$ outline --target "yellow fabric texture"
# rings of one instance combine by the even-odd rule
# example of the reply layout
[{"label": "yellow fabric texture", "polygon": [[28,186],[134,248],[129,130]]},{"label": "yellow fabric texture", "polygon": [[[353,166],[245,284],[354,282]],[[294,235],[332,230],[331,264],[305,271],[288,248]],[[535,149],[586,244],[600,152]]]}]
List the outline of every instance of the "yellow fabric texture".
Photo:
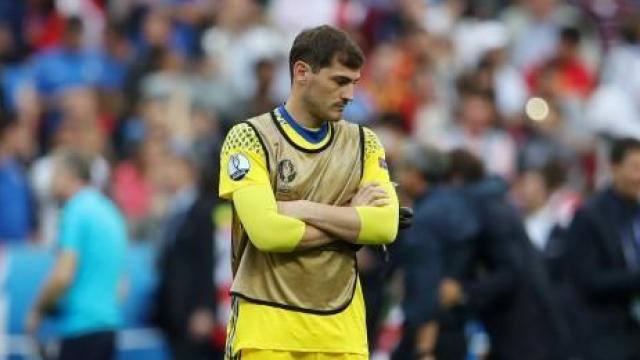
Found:
[{"label": "yellow fabric texture", "polygon": [[361,182],[361,186],[375,182],[389,194],[389,204],[383,207],[355,207],[361,222],[361,227],[357,241],[359,244],[370,245],[388,244],[394,241],[397,235],[399,216],[399,204],[395,189],[390,180],[385,158],[385,153],[383,148],[374,132],[367,128],[364,128],[365,147],[364,166],[363,176]]},{"label": "yellow fabric texture", "polygon": [[265,184],[261,185],[256,184],[240,188],[233,193],[233,202],[238,215],[251,241],[258,250],[269,252],[290,252],[294,250],[303,237],[305,230],[305,223],[297,219],[279,214],[277,208],[277,204],[271,187]]},{"label": "yellow fabric texture", "polygon": [[[266,156],[257,135],[251,126],[245,123],[241,123],[233,127],[226,136],[221,152],[219,194],[220,197],[228,200],[232,200],[232,194],[237,190],[252,185],[270,185],[268,169],[266,162]],[[231,156],[239,154],[243,156],[248,160],[250,166],[245,176],[239,180],[233,180],[229,171],[229,164]]]},{"label": "yellow fabric texture", "polygon": [[366,332],[366,318],[364,300],[359,282],[351,304],[342,312],[331,315],[318,315],[282,309],[270,306],[252,303],[239,298],[238,311],[234,329],[229,329],[229,333],[235,335],[228,339],[234,352],[245,349],[276,350],[294,352],[332,353],[345,353],[367,355],[368,351]]},{"label": "yellow fabric texture", "polygon": [[[224,142],[221,156],[220,197],[233,200],[235,208],[253,244],[260,250],[264,251],[281,252],[292,251],[303,237],[306,225],[300,220],[278,214],[276,201],[270,183],[264,151],[254,130],[248,125],[243,123],[233,127]],[[242,178],[234,180],[229,170],[233,168],[230,164],[231,157],[239,155],[248,161],[245,168],[246,172]]]},{"label": "yellow fabric texture", "polygon": [[257,350],[250,349],[242,351],[241,360],[368,360],[368,356],[360,354],[350,354],[328,353],[315,353],[293,352],[289,352],[265,350]]},{"label": "yellow fabric texture", "polygon": [[[340,313],[331,315],[316,315],[252,303],[238,298],[237,312],[228,326],[228,340],[234,354],[242,349],[242,359],[368,359],[364,298],[359,281],[354,296],[349,306]],[[224,144],[221,159],[220,196],[227,199],[233,199],[235,208],[250,237],[254,241],[249,228],[265,226],[268,219],[255,213],[257,201],[261,201],[260,208],[273,211],[273,195],[270,185],[265,155],[260,145],[257,135],[249,125],[239,124],[231,130]],[[384,162],[384,151],[373,131],[365,129],[365,158],[362,184],[377,181],[390,195],[390,205],[380,209],[365,207],[357,208],[362,227],[359,237],[362,243],[387,243],[386,239],[396,233],[398,213],[397,199]],[[250,169],[240,181],[231,180],[228,168],[228,160],[235,153],[242,153],[250,161]],[[309,149],[319,148],[329,140],[330,134],[319,144],[312,144],[297,134],[285,121],[282,128],[297,145]],[[271,198],[264,195],[268,187]]]}]

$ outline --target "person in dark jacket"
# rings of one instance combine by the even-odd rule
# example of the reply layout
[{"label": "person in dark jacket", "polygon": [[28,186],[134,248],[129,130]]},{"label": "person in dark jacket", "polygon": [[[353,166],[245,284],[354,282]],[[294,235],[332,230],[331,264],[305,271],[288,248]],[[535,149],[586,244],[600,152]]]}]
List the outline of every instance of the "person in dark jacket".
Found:
[{"label": "person in dark jacket", "polygon": [[222,353],[214,350],[211,344],[212,333],[215,322],[216,301],[214,279],[214,233],[212,212],[215,202],[214,198],[197,189],[195,169],[189,156],[176,156],[170,160],[167,169],[169,185],[174,194],[171,203],[159,260],[160,281],[157,299],[157,321],[167,337],[174,359],[222,359]]},{"label": "person in dark jacket", "polygon": [[[447,312],[446,317],[442,318],[437,293],[438,284],[451,266],[450,261],[468,257],[473,250],[472,241],[479,229],[473,213],[462,193],[455,188],[442,185],[441,182],[446,172],[447,159],[445,155],[433,149],[410,143],[404,147],[398,174],[401,189],[413,200],[414,214],[412,227],[405,233],[406,237],[401,250],[405,275],[405,299],[403,305],[405,316],[404,333],[401,343],[394,354],[393,359],[425,359],[435,356],[439,359],[453,359],[464,358],[466,351],[464,332],[465,313],[458,311]],[[458,248],[458,256],[446,258],[444,247]]]},{"label": "person in dark jacket", "polygon": [[640,208],[638,201],[640,194],[640,141],[633,139],[622,139],[613,141],[610,154],[610,160],[612,167],[612,181],[611,185],[597,193],[577,212],[569,230],[569,242],[567,252],[567,258],[571,271],[571,276],[578,290],[580,310],[575,319],[575,332],[579,336],[585,358],[615,360],[640,359]]},{"label": "person in dark jacket", "polygon": [[507,184],[498,177],[485,177],[482,163],[466,150],[455,150],[450,155],[450,181],[462,184],[481,225],[476,242],[475,253],[469,264],[464,264],[467,272],[458,286],[461,290],[457,292],[443,288],[444,283],[456,290],[455,280],[445,279],[440,287],[440,298],[446,298],[444,291],[461,294],[448,301],[458,304],[465,304],[472,316],[483,323],[489,335],[491,345],[489,359],[566,359],[570,357],[567,326],[561,314],[560,304],[554,301],[544,259],[533,247],[526,233],[523,221],[507,196],[508,190]]}]

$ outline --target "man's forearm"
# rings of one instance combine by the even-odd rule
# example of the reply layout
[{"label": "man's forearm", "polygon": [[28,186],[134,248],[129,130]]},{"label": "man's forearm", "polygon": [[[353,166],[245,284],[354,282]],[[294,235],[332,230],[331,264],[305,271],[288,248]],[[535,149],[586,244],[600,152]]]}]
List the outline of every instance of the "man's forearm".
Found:
[{"label": "man's forearm", "polygon": [[298,219],[312,226],[329,235],[341,240],[352,243],[357,241],[361,226],[359,217],[355,208],[334,206],[308,201],[303,201],[298,204],[301,206],[287,207],[283,208],[284,214]]},{"label": "man's forearm", "polygon": [[66,288],[66,286],[54,278],[50,278],[45,285],[36,302],[35,307],[37,312],[44,313],[52,309],[56,304]]},{"label": "man's forearm", "polygon": [[425,358],[429,355],[433,355],[437,341],[439,330],[439,325],[436,321],[431,321],[419,327],[416,332],[415,346],[415,350],[416,354],[420,354],[422,356],[419,358]]},{"label": "man's forearm", "polygon": [[309,224],[306,224],[304,234],[302,240],[297,244],[296,250],[304,250],[316,248],[334,242],[336,239],[325,232]]}]

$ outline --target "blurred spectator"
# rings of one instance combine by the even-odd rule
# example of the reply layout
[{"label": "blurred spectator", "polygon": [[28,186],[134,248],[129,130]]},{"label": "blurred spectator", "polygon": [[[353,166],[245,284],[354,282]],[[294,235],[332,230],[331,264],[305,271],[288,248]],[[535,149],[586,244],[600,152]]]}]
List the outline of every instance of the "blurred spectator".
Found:
[{"label": "blurred spectator", "polygon": [[[543,257],[537,254],[528,238],[523,221],[507,197],[506,184],[500,178],[485,177],[482,163],[468,151],[456,150],[450,154],[450,181],[461,183],[480,224],[480,231],[472,254],[467,256],[468,262],[457,263],[458,273],[454,271],[459,256],[444,255],[452,265],[450,276],[442,281],[439,288],[440,302],[445,308],[466,307],[474,317],[483,323],[490,337],[490,357],[498,359],[567,359],[572,355],[570,344],[570,333],[562,315],[561,304],[554,299]],[[450,244],[449,253],[458,249]]]},{"label": "blurred spectator", "polygon": [[582,9],[594,19],[599,32],[600,37],[602,41],[602,47],[605,51],[609,50],[618,38],[620,28],[621,28],[625,18],[631,13],[637,10],[637,3],[633,0],[613,0],[605,2],[598,0],[584,0],[577,3]]},{"label": "blurred spectator", "polygon": [[517,153],[513,139],[505,132],[497,127],[495,108],[491,94],[485,91],[471,90],[466,90],[462,95],[458,125],[455,129],[451,130],[444,140],[444,146],[449,149],[462,147],[469,150],[482,159],[489,173],[499,175],[507,179],[511,179],[515,173],[516,157]]},{"label": "blurred spectator", "polygon": [[246,113],[237,118],[243,119],[252,117],[256,115],[265,113],[270,111],[277,107],[279,99],[273,98],[272,89],[276,74],[276,63],[268,58],[257,60],[254,67],[254,71],[257,84],[253,96],[247,100],[245,104],[239,107]]},{"label": "blurred spectator", "polygon": [[27,6],[25,2],[13,2],[9,1],[0,3],[0,25],[2,33],[0,43],[0,63],[4,63],[8,60],[18,60],[26,49],[26,39],[23,31],[24,25],[24,20],[27,10]]},{"label": "blurred spectator", "polygon": [[[414,218],[413,225],[408,232],[404,247],[405,297],[403,306],[405,317],[402,341],[394,354],[394,359],[464,359],[466,352],[466,342],[464,328],[467,318],[465,312],[455,304],[463,298],[454,300],[452,291],[444,298],[438,299],[438,287],[443,278],[466,276],[466,266],[470,263],[474,241],[479,229],[479,224],[472,209],[459,189],[439,185],[447,172],[447,160],[445,155],[431,148],[424,148],[416,144],[408,143],[404,149],[398,170],[398,177],[401,187],[414,202]],[[462,291],[458,285],[457,294],[461,296]]]},{"label": "blurred spectator", "polygon": [[91,162],[91,174],[90,184],[98,190],[106,190],[110,175],[110,165],[102,154],[104,150],[104,135],[98,127],[99,123],[95,93],[90,89],[79,88],[66,91],[60,98],[61,113],[62,118],[61,123],[51,135],[51,151],[33,162],[30,171],[30,179],[36,195],[39,207],[40,231],[42,242],[49,244],[56,243],[58,211],[58,204],[53,192],[54,165],[55,151],[62,150],[80,151],[88,156]]},{"label": "blurred spectator", "polygon": [[[362,82],[363,89],[371,98],[376,112],[381,113],[401,113],[404,104],[407,98],[411,96],[411,90],[409,81],[414,71],[415,67],[414,61],[404,49],[397,43],[380,44],[374,51],[364,70]],[[410,127],[403,118],[403,127],[406,131],[410,130]]]},{"label": "blurred spectator", "polygon": [[60,251],[55,265],[49,278],[44,285],[26,320],[26,331],[34,335],[38,330],[43,316],[54,312],[59,315],[62,344],[58,359],[76,359],[89,357],[93,359],[112,359],[115,351],[115,332],[122,324],[118,293],[126,253],[127,239],[125,220],[111,201],[90,186],[90,161],[80,153],[66,152],[60,154],[55,161],[53,191],[56,197],[65,204],[62,212],[59,237]]},{"label": "blurred spectator", "polygon": [[526,75],[529,86],[532,93],[540,93],[540,81],[544,81],[551,82],[556,90],[554,94],[560,98],[572,97],[585,98],[592,92],[595,82],[595,76],[580,57],[579,52],[579,48],[581,35],[578,29],[569,27],[561,29],[559,43],[555,55],[548,60],[530,70]]},{"label": "blurred spectator", "polygon": [[602,80],[603,85],[614,86],[626,94],[631,102],[635,105],[636,113],[640,111],[640,55],[638,49],[640,46],[640,10],[636,8],[634,11],[630,11],[623,25],[621,33],[621,41],[613,46],[610,51],[605,57],[603,61]]},{"label": "blurred spectator", "polygon": [[567,179],[567,167],[559,161],[552,160],[540,168],[535,168],[525,171],[520,178],[520,204],[524,212],[526,229],[529,238],[538,251],[544,253],[546,258],[558,264],[565,247],[563,235],[571,222],[574,212],[580,201],[579,196],[565,187],[565,183]]},{"label": "blurred spectator", "polygon": [[30,152],[29,130],[26,124],[17,120],[15,116],[5,113],[0,113],[0,238],[0,243],[22,242],[28,240],[35,235],[36,227],[36,216],[37,210],[25,168],[22,162]]},{"label": "blurred spectator", "polygon": [[174,359],[222,359],[223,351],[212,347],[212,337],[215,323],[216,305],[214,250],[214,227],[212,214],[215,204],[212,197],[199,192],[197,185],[197,169],[193,161],[184,155],[174,156],[169,161],[167,172],[171,197],[159,258],[160,283],[157,298],[157,320],[168,338]]},{"label": "blurred spectator", "polygon": [[52,47],[59,42],[63,35],[65,23],[63,18],[56,10],[56,0],[42,0],[40,1],[32,1],[24,2],[26,13],[22,20],[22,31],[27,42],[34,50],[39,51]]},{"label": "blurred spectator", "polygon": [[502,20],[508,28],[512,42],[512,58],[515,65],[524,72],[533,66],[550,58],[557,47],[560,31],[563,26],[577,25],[579,13],[577,9],[564,2],[556,0],[523,0],[506,9],[502,15]]},{"label": "blurred spectator", "polygon": [[125,83],[124,91],[127,102],[127,110],[132,114],[140,99],[140,83],[144,77],[153,72],[160,70],[164,62],[169,58],[167,54],[171,52],[170,44],[171,28],[170,19],[167,14],[159,10],[152,10],[142,19],[141,30],[141,44],[139,44],[135,58],[130,66]]},{"label": "blurred spectator", "polygon": [[607,85],[603,84],[598,87],[594,92],[585,107],[585,119],[590,130],[597,134],[618,137],[630,136],[636,138],[640,138],[640,124],[638,120],[640,117],[640,109],[632,98],[633,94],[627,92],[622,88],[614,84]]},{"label": "blurred spectator", "polygon": [[41,144],[46,148],[49,144],[50,136],[61,122],[60,109],[60,100],[68,90],[78,87],[94,86],[98,87],[102,85],[105,80],[118,75],[105,72],[111,69],[106,68],[103,58],[97,50],[85,48],[82,43],[83,27],[82,20],[78,18],[70,18],[66,20],[63,40],[60,46],[45,50],[35,55],[32,61],[32,74],[35,87],[44,106],[45,116],[44,122],[41,128]]},{"label": "blurred spectator", "polygon": [[17,42],[16,42],[10,27],[10,24],[0,21],[0,64],[9,64],[17,62],[20,58],[21,53],[17,46]]},{"label": "blurred spectator", "polygon": [[452,36],[455,49],[455,53],[456,69],[459,74],[477,68],[482,58],[486,52],[492,49],[505,47],[509,40],[506,28],[502,24],[495,20],[480,19],[476,17],[465,17],[458,22]]},{"label": "blurred spectator", "polygon": [[563,129],[565,121],[561,118],[560,113],[552,104],[547,115],[544,119],[535,120],[527,119],[521,129],[521,142],[518,157],[518,167],[522,170],[533,168],[540,168],[555,158],[568,163],[574,161],[575,154],[576,150],[567,144],[561,136],[568,131]]},{"label": "blurred spectator", "polygon": [[110,101],[122,101],[121,96],[121,90],[125,84],[129,69],[130,63],[133,59],[133,50],[130,43],[125,37],[124,28],[115,24],[110,24],[105,30],[104,40],[101,53],[104,69],[104,75],[100,82],[104,91],[111,95],[119,98]]},{"label": "blurred spectator", "polygon": [[451,122],[450,115],[450,110],[445,100],[442,91],[438,91],[438,85],[434,75],[430,68],[425,66],[417,70],[411,82],[413,88],[414,102],[407,105],[412,108],[410,111],[409,127],[415,137],[420,143],[433,145],[438,144],[439,140],[445,135]]},{"label": "blurred spectator", "polygon": [[[251,97],[256,91],[256,81],[254,69],[257,62],[261,59],[268,59],[285,58],[289,44],[274,28],[260,21],[261,7],[257,0],[224,0],[219,13],[220,17],[218,23],[203,34],[202,45],[207,55],[216,59],[217,63],[226,82],[230,86],[227,90],[240,100],[245,100]],[[282,77],[288,77],[288,71],[282,73]],[[289,82],[283,78],[288,90]],[[309,9],[305,6],[304,12],[308,13]]]},{"label": "blurred spectator", "polygon": [[286,33],[285,46],[293,42],[295,35],[307,28],[325,24],[331,25],[335,25],[338,19],[338,10],[340,6],[340,0],[310,0],[301,8],[296,0],[273,0],[269,9],[270,15],[277,27]]},{"label": "blurred spectator", "polygon": [[128,222],[133,239],[144,239],[146,234],[145,228],[152,215],[152,206],[154,194],[157,190],[156,183],[153,178],[153,174],[158,172],[158,168],[164,165],[163,160],[168,154],[160,141],[150,138],[141,143],[133,158],[122,162],[115,167],[111,185],[111,192],[114,200],[123,212]]},{"label": "blurred spectator", "polygon": [[57,47],[45,50],[37,54],[33,60],[33,73],[35,84],[38,90],[51,105],[52,97],[71,87],[87,85],[98,85],[103,77],[103,69],[97,51],[85,49],[82,42],[84,30],[82,20],[78,18],[70,18],[65,21],[64,34],[61,44]]},{"label": "blurred spectator", "polygon": [[523,110],[527,94],[527,90],[525,80],[521,73],[508,59],[506,29],[502,26],[495,25],[494,34],[486,34],[490,39],[484,40],[486,49],[478,64],[478,71],[486,71],[489,78],[490,88],[495,94],[496,107],[499,114],[512,123]]},{"label": "blurred spectator", "polygon": [[633,139],[614,140],[610,154],[613,175],[611,185],[595,194],[576,214],[569,231],[569,245],[567,251],[567,261],[572,270],[571,274],[579,293],[582,307],[579,316],[574,324],[574,330],[582,346],[585,358],[590,359],[628,359],[640,357],[640,348],[637,340],[640,336],[640,240],[639,236],[640,212],[638,201],[640,194],[640,141]]},{"label": "blurred spectator", "polygon": [[[55,151],[64,149],[69,150],[87,151],[78,146],[78,142],[79,136],[82,136],[82,129],[74,129],[70,124],[62,124],[55,134],[53,152],[40,158],[34,162],[31,168],[30,179],[36,195],[39,208],[40,230],[40,235],[43,242],[49,244],[54,244],[56,239],[58,212],[58,204],[53,193],[54,161],[54,155]],[[109,176],[109,166],[105,159],[99,156],[97,157],[92,157],[91,168],[91,185],[100,190],[104,190]]]}]

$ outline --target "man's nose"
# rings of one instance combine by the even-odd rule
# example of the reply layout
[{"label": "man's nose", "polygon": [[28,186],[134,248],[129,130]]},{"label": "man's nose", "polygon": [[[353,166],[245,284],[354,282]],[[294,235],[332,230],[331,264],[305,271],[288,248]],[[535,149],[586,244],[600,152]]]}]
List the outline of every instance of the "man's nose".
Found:
[{"label": "man's nose", "polygon": [[355,86],[352,82],[352,84],[346,85],[343,89],[341,95],[341,99],[344,101],[349,102],[353,100],[354,94]]}]

